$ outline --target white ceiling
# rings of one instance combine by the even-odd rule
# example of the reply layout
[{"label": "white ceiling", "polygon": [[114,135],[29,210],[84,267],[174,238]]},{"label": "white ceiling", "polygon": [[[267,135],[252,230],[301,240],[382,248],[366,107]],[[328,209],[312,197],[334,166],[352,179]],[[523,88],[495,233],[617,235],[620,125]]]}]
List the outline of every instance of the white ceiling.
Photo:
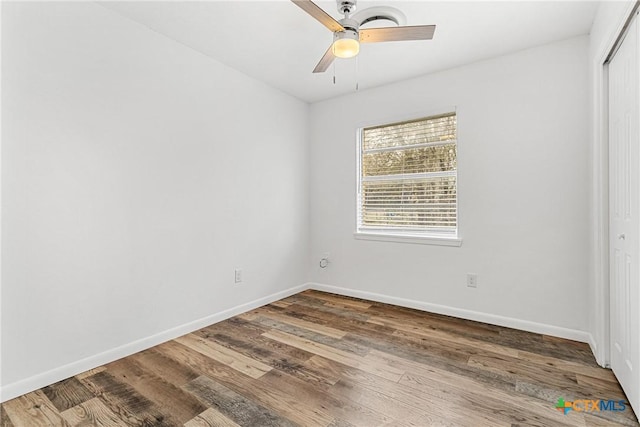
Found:
[{"label": "white ceiling", "polygon": [[[598,3],[594,1],[409,1],[390,0],[382,1],[358,0],[358,10],[373,6],[393,6],[403,11],[407,18],[407,25],[437,24],[434,40],[395,42],[363,45],[357,59],[339,59],[335,66],[336,85],[333,81],[334,68],[330,67],[325,74],[311,74],[313,69],[332,41],[332,35],[328,30],[288,0],[260,1],[229,0],[225,1],[177,1],[105,2],[99,3],[116,12],[242,72],[307,102],[315,102],[355,91],[356,81],[361,90],[428,73],[449,68],[551,42],[589,33]],[[319,1],[316,3],[336,19],[343,17],[337,12],[335,1]]]}]

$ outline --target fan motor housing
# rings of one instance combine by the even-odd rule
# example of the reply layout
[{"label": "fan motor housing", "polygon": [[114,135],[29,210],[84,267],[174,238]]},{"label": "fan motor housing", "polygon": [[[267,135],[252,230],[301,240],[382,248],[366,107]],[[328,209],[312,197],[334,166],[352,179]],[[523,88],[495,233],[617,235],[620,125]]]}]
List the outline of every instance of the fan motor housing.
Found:
[{"label": "fan motor housing", "polygon": [[334,43],[336,40],[348,38],[349,39],[358,40],[359,36],[357,30],[355,29],[346,28],[346,31],[343,31],[334,33]]},{"label": "fan motor housing", "polygon": [[360,26],[359,22],[353,19],[348,18],[344,18],[339,21],[339,22],[347,31],[351,30],[352,31],[357,32]]}]

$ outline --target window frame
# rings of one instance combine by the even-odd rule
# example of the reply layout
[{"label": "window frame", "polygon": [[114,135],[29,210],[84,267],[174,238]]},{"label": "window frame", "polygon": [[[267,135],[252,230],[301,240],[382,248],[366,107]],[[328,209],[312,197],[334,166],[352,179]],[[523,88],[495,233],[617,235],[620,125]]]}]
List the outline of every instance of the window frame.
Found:
[{"label": "window frame", "polygon": [[[415,113],[392,118],[386,118],[359,124],[356,130],[356,168],[355,227],[354,238],[364,240],[419,244],[461,247],[462,241],[460,234],[460,224],[458,167],[455,172],[456,182],[456,230],[452,233],[435,230],[406,230],[378,229],[372,228],[362,229],[360,225],[362,204],[361,193],[362,184],[361,180],[362,170],[363,141],[364,131],[367,128],[389,126],[406,122],[423,120],[428,118],[452,113],[456,115],[456,123],[459,116],[459,112],[456,106],[447,108],[440,108],[434,111]],[[457,123],[456,126],[456,140],[457,160],[459,160],[459,152],[460,140]]]}]

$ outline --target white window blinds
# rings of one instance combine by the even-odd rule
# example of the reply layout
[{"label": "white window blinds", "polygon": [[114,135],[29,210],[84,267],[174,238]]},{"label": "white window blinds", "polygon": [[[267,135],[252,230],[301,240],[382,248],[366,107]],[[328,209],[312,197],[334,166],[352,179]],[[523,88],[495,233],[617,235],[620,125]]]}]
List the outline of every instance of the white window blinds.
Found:
[{"label": "white window blinds", "polygon": [[358,231],[395,234],[422,235],[457,235],[457,194],[456,190],[457,168],[456,113],[449,113],[416,120],[362,129],[360,145],[360,166],[358,199]]}]

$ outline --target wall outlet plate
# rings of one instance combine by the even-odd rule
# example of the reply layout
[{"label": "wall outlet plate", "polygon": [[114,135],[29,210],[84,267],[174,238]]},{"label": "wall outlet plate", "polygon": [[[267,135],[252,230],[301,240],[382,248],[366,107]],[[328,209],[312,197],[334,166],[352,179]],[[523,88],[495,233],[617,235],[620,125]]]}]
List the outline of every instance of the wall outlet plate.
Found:
[{"label": "wall outlet plate", "polygon": [[235,283],[241,283],[242,281],[242,270],[240,269],[235,269]]},{"label": "wall outlet plate", "polygon": [[468,287],[476,288],[477,286],[478,277],[477,274],[473,273],[468,273],[467,276],[467,280],[466,282]]}]

